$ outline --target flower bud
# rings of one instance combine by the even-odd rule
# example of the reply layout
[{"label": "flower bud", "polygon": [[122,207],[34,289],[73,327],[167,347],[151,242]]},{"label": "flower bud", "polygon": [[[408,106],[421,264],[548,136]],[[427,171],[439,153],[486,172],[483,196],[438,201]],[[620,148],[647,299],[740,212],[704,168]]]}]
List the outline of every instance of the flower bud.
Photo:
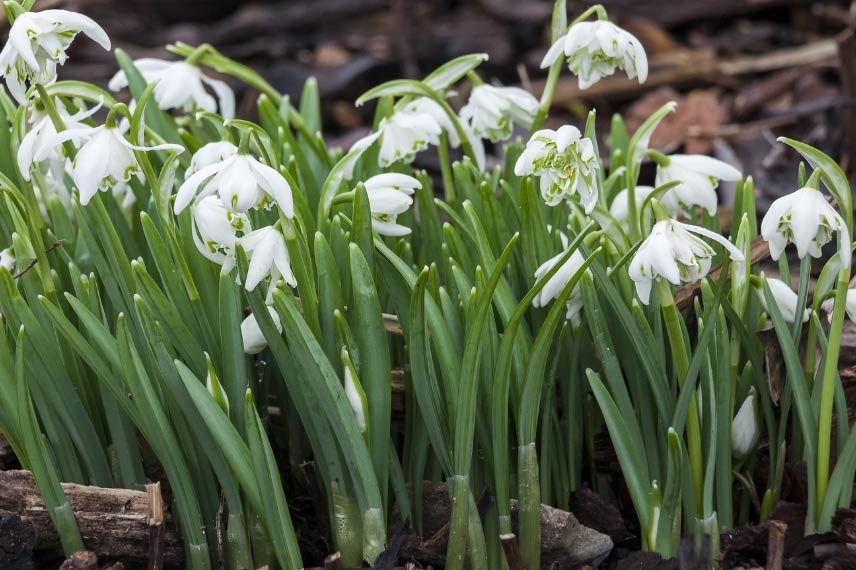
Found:
[{"label": "flower bud", "polygon": [[736,458],[741,460],[747,457],[757,444],[760,436],[758,413],[755,401],[755,393],[754,388],[752,388],[737,413],[733,420],[731,429],[732,449],[732,455]]}]

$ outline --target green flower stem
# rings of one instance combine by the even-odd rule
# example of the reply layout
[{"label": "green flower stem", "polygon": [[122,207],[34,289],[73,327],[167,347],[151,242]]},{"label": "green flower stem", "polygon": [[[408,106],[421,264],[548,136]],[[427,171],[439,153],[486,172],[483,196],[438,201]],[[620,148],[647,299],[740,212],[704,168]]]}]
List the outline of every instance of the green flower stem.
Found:
[{"label": "green flower stem", "polygon": [[[36,84],[36,88],[40,99],[52,122],[57,132],[61,132],[67,129],[55,105],[53,99],[48,93],[45,87],[40,84]],[[71,140],[63,142],[63,147],[69,159],[73,160],[76,154],[76,149]]]},{"label": "green flower stem", "polygon": [[[850,268],[846,267],[839,270],[835,295],[834,306],[822,379],[820,408],[818,418],[818,448],[816,479],[817,490],[815,505],[816,511],[815,516],[819,517],[824,503],[829,482],[830,446],[833,406],[839,356],[845,312],[846,299],[850,274]],[[831,521],[816,520],[817,529],[821,531],[828,529]]]},{"label": "green flower stem", "polygon": [[[675,304],[674,298],[668,283],[662,279],[658,279],[657,284],[661,307],[671,348],[672,355],[679,384],[682,388],[685,381],[689,366],[688,354],[681,325],[681,315]],[[703,470],[703,457],[701,445],[701,431],[695,394],[690,399],[686,421],[687,443],[692,482],[695,493],[697,515],[702,517],[704,475]]]},{"label": "green flower stem", "polygon": [[457,202],[457,193],[456,193],[449,154],[449,149],[448,136],[445,132],[441,134],[440,143],[437,148],[441,171],[445,199],[449,204],[453,204]]}]

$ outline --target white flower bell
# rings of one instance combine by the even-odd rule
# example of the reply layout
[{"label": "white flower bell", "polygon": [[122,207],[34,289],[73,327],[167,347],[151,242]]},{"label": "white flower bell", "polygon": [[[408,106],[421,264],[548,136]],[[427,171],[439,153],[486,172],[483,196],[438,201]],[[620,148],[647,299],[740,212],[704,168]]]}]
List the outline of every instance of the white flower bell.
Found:
[{"label": "white flower bell", "polygon": [[[609,209],[610,215],[624,227],[625,229],[629,227],[629,194],[627,189],[622,190],[614,197]],[[637,210],[638,212],[644,203],[646,198],[653,192],[654,187],[641,185],[635,187],[634,191]]]},{"label": "white flower bell", "polygon": [[[267,342],[254,315],[251,314],[243,320],[240,327],[242,337],[244,352],[251,355],[260,353],[268,346]],[[278,314],[272,307],[268,306],[267,309],[279,333],[283,332],[280,318]]]},{"label": "white flower bell", "polygon": [[531,126],[539,106],[538,100],[530,93],[520,87],[499,87],[483,84],[473,88],[468,103],[461,108],[460,117],[470,125],[474,134],[480,137],[486,137],[493,142],[505,140],[511,136],[514,122],[527,128]]},{"label": "white flower bell", "polygon": [[[220,115],[226,119],[234,118],[235,102],[234,92],[225,82],[208,77],[196,66],[184,61],[171,61],[154,58],[144,58],[133,61],[135,66],[148,84],[157,81],[153,95],[159,107],[164,110],[179,109],[189,112],[196,110],[216,112],[219,105]],[[108,86],[113,92],[128,87],[128,81],[124,71],[119,70],[111,79]],[[206,85],[211,88],[217,97],[216,99],[206,91]]]},{"label": "white flower bell", "polygon": [[172,144],[163,144],[150,147],[135,145],[128,141],[119,127],[103,125],[96,127],[86,127],[62,131],[56,135],[35,154],[34,160],[38,162],[44,160],[55,147],[69,140],[84,140],[73,161],[72,177],[79,191],[81,204],[86,205],[99,190],[104,191],[111,190],[118,184],[127,182],[140,169],[133,151],[151,151],[162,150],[174,152],[183,152],[184,148],[180,145]]},{"label": "white flower bell", "polygon": [[57,78],[57,66],[65,63],[67,56],[65,52],[78,33],[83,32],[106,50],[110,49],[111,43],[105,31],[89,17],[70,11],[54,9],[37,12],[26,12],[17,16],[9,32],[8,40],[0,53],[0,73],[5,79],[10,92],[19,103],[25,103],[28,83],[46,85],[52,83]]},{"label": "white flower bell", "polygon": [[666,192],[661,199],[661,203],[667,211],[674,213],[688,211],[694,206],[702,206],[711,216],[716,213],[718,200],[716,190],[719,180],[734,181],[741,179],[741,172],[725,162],[703,155],[672,155],[664,158],[668,163],[664,165],[658,165],[655,184],[659,186],[675,181],[681,183]]},{"label": "white flower bell", "polygon": [[364,182],[369,201],[372,218],[372,225],[377,234],[389,236],[402,236],[410,233],[411,229],[396,222],[397,215],[405,212],[412,204],[414,191],[422,187],[421,183],[413,177],[397,173],[387,173],[374,176]]},{"label": "white flower bell", "polygon": [[[542,290],[533,298],[532,305],[536,307],[544,307],[552,300],[559,296],[573,276],[580,268],[586,260],[577,249],[547,282]],[[580,321],[580,313],[583,308],[583,297],[580,289],[576,286],[567,300],[566,319],[577,325]],[[557,255],[540,265],[534,273],[536,281],[552,269],[564,254],[564,252]],[[567,238],[561,234],[564,249],[568,247]]]},{"label": "white flower bell", "polygon": [[276,203],[286,217],[290,218],[294,216],[292,189],[282,174],[275,169],[262,163],[248,154],[237,152],[223,160],[203,167],[188,176],[177,192],[173,210],[178,215],[188,206],[198,193],[198,199],[214,194],[218,195],[225,206],[237,212],[244,212],[262,205],[268,206],[267,197]]},{"label": "white flower bell", "polygon": [[652,284],[654,280],[661,277],[675,285],[685,282],[694,282],[707,275],[715,252],[712,247],[698,236],[702,236],[715,241],[726,247],[732,260],[741,261],[745,258],[737,248],[722,236],[704,228],[679,222],[674,220],[663,220],[657,222],[630,262],[628,270],[630,278],[634,281],[639,298],[645,305],[649,301]]},{"label": "white flower bell", "polygon": [[553,44],[544,57],[541,63],[542,68],[549,67],[564,54],[568,59],[569,69],[578,76],[580,89],[587,89],[604,77],[612,75],[617,68],[624,69],[629,79],[638,78],[639,83],[644,83],[648,74],[648,65],[647,56],[639,40],[627,31],[605,20],[579,22],[571,26],[567,34],[561,37]]},{"label": "white flower bell", "polygon": [[587,138],[583,137],[576,127],[565,125],[556,130],[546,129],[540,130],[533,134],[517,161],[514,170],[516,176],[534,175],[539,177],[541,194],[548,206],[555,206],[577,194],[585,212],[590,214],[597,202],[597,172],[599,165],[592,142]]},{"label": "white flower bell", "polygon": [[248,291],[252,291],[265,277],[270,276],[272,286],[281,278],[292,287],[296,287],[297,283],[291,268],[289,255],[283,235],[276,226],[267,226],[247,234],[239,241],[249,256],[249,266],[245,286]]},{"label": "white flower bell", "polygon": [[[785,321],[792,324],[796,319],[798,308],[798,295],[788,284],[781,280],[768,277],[767,278],[762,271],[761,277],[765,277],[770,289],[771,293],[780,312]],[[765,310],[769,313],[770,308],[768,307],[766,296],[761,289],[759,292],[761,302]],[[811,309],[804,309],[802,313],[802,322],[807,322],[811,315]]]},{"label": "white flower bell", "polygon": [[186,172],[185,178],[209,166],[220,163],[224,161],[238,152],[238,147],[232,143],[227,141],[217,141],[208,143],[203,146],[194,153],[191,159],[190,164]]},{"label": "white flower bell", "polygon": [[239,240],[238,233],[245,233],[251,230],[249,219],[246,214],[235,212],[225,207],[217,196],[211,195],[196,202],[191,208],[193,223],[193,238],[198,250],[207,258],[230,269],[234,263],[235,246]]},{"label": "white flower bell", "polygon": [[745,459],[756,446],[760,438],[759,420],[755,402],[755,395],[754,388],[752,388],[733,419],[731,429],[732,455],[739,460]]},{"label": "white flower bell", "polygon": [[843,265],[849,265],[851,258],[850,241],[846,225],[842,217],[827,201],[823,194],[815,188],[806,187],[796,191],[789,195],[779,198],[772,203],[762,221],[760,232],[769,245],[771,257],[777,261],[789,241],[796,245],[798,255],[801,259],[807,254],[813,257],[820,257],[822,247],[831,240],[833,231],[839,233],[839,251]]}]

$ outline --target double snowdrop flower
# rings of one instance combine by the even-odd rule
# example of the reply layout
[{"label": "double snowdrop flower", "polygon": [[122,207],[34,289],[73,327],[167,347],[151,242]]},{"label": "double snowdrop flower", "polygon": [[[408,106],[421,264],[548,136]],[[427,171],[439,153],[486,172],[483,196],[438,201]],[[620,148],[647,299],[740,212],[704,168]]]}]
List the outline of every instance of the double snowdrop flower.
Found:
[{"label": "double snowdrop flower", "polygon": [[760,436],[758,413],[755,402],[755,395],[754,388],[752,388],[733,419],[731,430],[732,454],[736,459],[740,460],[745,459],[758,443]]},{"label": "double snowdrop flower", "polygon": [[[38,163],[47,163],[54,175],[61,175],[65,168],[66,160],[61,149],[53,142],[58,133],[52,120],[44,110],[32,104],[30,112],[29,122],[32,126],[20,142],[16,158],[23,179],[29,181],[31,177],[31,168],[36,162],[36,155],[44,156]],[[88,110],[84,109],[74,114],[69,114],[64,105],[57,100],[55,106],[66,128],[70,130],[89,128],[82,122],[97,112],[101,107],[100,103]],[[80,140],[72,139],[75,146],[79,145]]]},{"label": "double snowdrop flower", "polygon": [[[544,287],[534,298],[531,304],[535,307],[544,307],[552,300],[559,296],[570,280],[586,260],[577,249],[547,282]],[[583,297],[580,289],[576,286],[568,298],[567,304],[566,319],[577,325],[580,321],[580,314],[583,308]],[[552,269],[559,261],[564,254],[563,252],[550,259],[537,268],[534,274],[536,281]],[[564,234],[561,234],[563,249],[568,247],[567,238]]]},{"label": "double snowdrop flower", "polygon": [[[244,352],[251,355],[261,353],[268,345],[267,341],[262,332],[254,314],[251,314],[243,320],[240,327],[242,338]],[[280,318],[278,314],[272,307],[268,306],[267,309],[270,316],[279,333],[282,333],[282,327]]]},{"label": "double snowdrop flower", "polygon": [[[157,82],[153,95],[159,107],[164,110],[181,109],[187,112],[199,110],[215,113],[219,104],[220,115],[227,120],[233,118],[235,110],[235,99],[233,91],[225,82],[208,77],[196,66],[184,61],[170,61],[154,58],[143,58],[134,61],[136,67],[148,83]],[[128,87],[128,81],[124,71],[119,70],[111,79],[108,86],[113,92]],[[210,87],[216,96],[217,100],[206,90],[206,86]]]},{"label": "double snowdrop flower", "polygon": [[737,248],[721,235],[701,227],[682,223],[675,220],[664,220],[656,223],[630,263],[628,270],[630,278],[634,281],[639,298],[645,305],[649,301],[652,284],[655,279],[662,278],[675,285],[685,282],[693,282],[704,277],[709,271],[715,252],[711,246],[698,236],[714,240],[726,247],[732,260],[743,261],[745,257]]},{"label": "double snowdrop flower", "polygon": [[[427,149],[429,145],[438,145],[443,128],[434,115],[430,113],[417,110],[400,109],[388,117],[382,119],[376,131],[356,141],[351,148],[351,152],[358,150],[362,153],[370,147],[375,141],[380,140],[378,163],[380,167],[386,168],[397,162],[411,163],[417,153]],[[349,179],[351,175],[350,171],[345,177]]]},{"label": "double snowdrop flower", "polygon": [[151,151],[162,150],[182,153],[184,149],[181,145],[171,144],[164,144],[148,147],[135,145],[126,139],[120,127],[102,125],[97,127],[84,127],[62,131],[49,140],[34,156],[34,161],[39,162],[47,158],[55,147],[67,141],[85,140],[73,160],[72,177],[79,191],[81,204],[86,205],[99,190],[103,191],[112,190],[118,184],[127,182],[140,169],[133,151]]},{"label": "double snowdrop flower", "polygon": [[412,204],[414,191],[422,187],[421,183],[413,177],[397,173],[387,173],[374,176],[364,182],[368,197],[372,218],[373,229],[380,235],[393,236],[402,236],[410,233],[411,229],[396,222],[397,215],[404,213]]},{"label": "double snowdrop flower", "polygon": [[550,67],[563,55],[567,58],[569,69],[578,76],[580,89],[587,89],[604,77],[612,75],[617,68],[624,69],[629,79],[638,78],[639,83],[644,83],[648,74],[648,63],[646,54],[639,40],[628,32],[605,20],[579,22],[574,24],[565,35],[561,37],[553,44],[544,57],[541,63],[542,68]]},{"label": "double snowdrop flower", "polygon": [[198,250],[208,259],[229,269],[234,265],[235,246],[239,241],[238,232],[245,233],[251,230],[249,219],[246,214],[234,212],[223,205],[219,197],[211,195],[196,202],[191,208],[193,224],[193,238]]},{"label": "double snowdrop flower", "polygon": [[[771,293],[780,312],[785,321],[789,323],[795,322],[798,312],[798,294],[791,289],[790,285],[781,280],[773,278],[766,277],[766,281],[770,288]],[[763,307],[769,313],[770,309],[767,303],[766,296],[761,289],[758,292]],[[801,318],[802,322],[807,322],[811,315],[811,309],[803,309]],[[760,277],[765,277],[763,271]]]},{"label": "double snowdrop flower", "polygon": [[233,154],[229,147],[217,142],[216,148],[208,144],[194,155],[203,155],[196,161],[195,170],[185,180],[178,190],[174,205],[174,213],[179,214],[188,206],[198,193],[197,201],[216,193],[224,205],[235,212],[243,213],[260,206],[270,207],[269,199],[276,203],[286,217],[292,218],[294,214],[292,190],[285,178],[275,169],[262,163],[248,154],[235,150]]},{"label": "double snowdrop flower", "polygon": [[[609,211],[611,216],[622,225],[625,229],[629,227],[629,194],[626,188],[617,194],[610,205]],[[649,186],[636,186],[634,190],[637,212],[642,206],[646,198],[653,192],[654,188]]]},{"label": "double snowdrop flower", "polygon": [[252,291],[264,278],[270,276],[272,288],[281,277],[290,287],[296,287],[297,283],[291,268],[289,255],[283,235],[276,224],[252,231],[241,238],[241,244],[249,256],[249,266],[246,279],[245,286],[248,291]]},{"label": "double snowdrop flower", "polygon": [[741,179],[742,173],[732,166],[722,161],[702,155],[673,155],[661,158],[665,164],[658,164],[655,185],[660,186],[676,180],[682,183],[667,191],[662,197],[661,202],[665,209],[671,213],[690,210],[694,206],[702,206],[711,215],[715,214],[718,202],[716,190],[719,180],[734,181]]},{"label": "double snowdrop flower", "polygon": [[83,15],[65,10],[53,9],[39,12],[25,12],[16,17],[10,30],[8,40],[0,53],[0,74],[5,78],[6,84],[14,98],[20,103],[25,103],[28,83],[46,85],[56,80],[58,65],[63,65],[67,58],[66,51],[78,33],[83,32],[106,50],[110,49],[110,41],[105,31],[91,19]]},{"label": "double snowdrop flower", "polygon": [[584,138],[576,127],[565,125],[556,130],[546,129],[540,130],[533,134],[515,165],[514,171],[517,176],[534,175],[539,177],[540,191],[547,205],[554,206],[577,195],[586,213],[591,213],[597,202],[597,170],[599,166],[592,142],[588,138]]},{"label": "double snowdrop flower", "polygon": [[519,87],[499,87],[483,84],[473,88],[468,103],[461,108],[460,113],[461,119],[468,123],[474,134],[480,137],[486,137],[493,142],[497,142],[508,139],[512,133],[512,127],[514,123],[521,125],[526,128],[530,127],[537,112],[539,104],[537,99],[530,93]]},{"label": "double snowdrop flower", "polygon": [[842,264],[846,266],[850,264],[851,256],[851,246],[847,228],[843,218],[827,201],[823,194],[817,189],[805,187],[787,196],[781,197],[772,203],[762,221],[761,234],[768,243],[772,259],[777,260],[789,242],[796,244],[798,256],[802,258],[808,254],[815,258],[820,257],[822,247],[831,240],[833,231],[839,234],[839,252]]}]

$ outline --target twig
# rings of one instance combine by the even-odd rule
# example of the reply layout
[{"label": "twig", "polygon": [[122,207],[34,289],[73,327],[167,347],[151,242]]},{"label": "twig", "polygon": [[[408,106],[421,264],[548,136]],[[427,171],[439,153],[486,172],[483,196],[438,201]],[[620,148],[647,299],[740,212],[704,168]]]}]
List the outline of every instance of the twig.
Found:
[{"label": "twig", "polygon": [[[20,270],[20,271],[13,275],[13,279],[17,279],[19,278],[33,268],[37,264],[37,259],[33,259],[28,262],[27,266]],[[45,253],[49,253],[54,250],[61,246],[65,243],[65,239],[61,239],[49,246],[45,251]]]},{"label": "twig", "polygon": [[514,533],[508,533],[500,535],[500,541],[508,563],[509,570],[526,570],[524,565],[521,559],[518,541]]},{"label": "twig", "polygon": [[160,482],[146,485],[146,489],[149,512],[149,543],[148,570],[162,570],[164,559],[164,505],[161,492]]},{"label": "twig", "polygon": [[770,520],[768,524],[768,546],[766,566],[766,570],[782,570],[784,555],[784,540],[788,525],[784,522],[779,520]]}]

